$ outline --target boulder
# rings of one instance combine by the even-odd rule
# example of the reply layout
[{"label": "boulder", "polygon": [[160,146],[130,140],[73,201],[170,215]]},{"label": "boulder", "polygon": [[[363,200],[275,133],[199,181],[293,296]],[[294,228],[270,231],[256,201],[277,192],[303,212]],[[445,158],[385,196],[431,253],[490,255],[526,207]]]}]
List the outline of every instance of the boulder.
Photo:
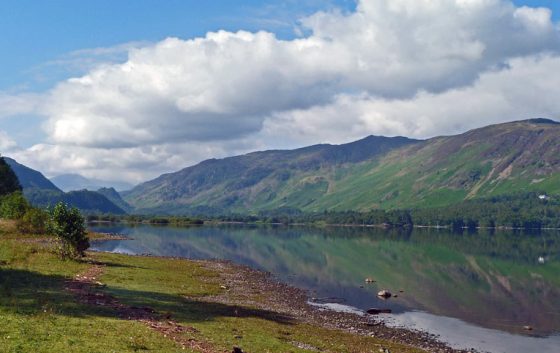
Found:
[{"label": "boulder", "polygon": [[379,291],[377,295],[382,298],[384,298],[386,299],[391,297],[392,295],[392,293],[390,291],[386,290],[382,290],[380,291]]}]

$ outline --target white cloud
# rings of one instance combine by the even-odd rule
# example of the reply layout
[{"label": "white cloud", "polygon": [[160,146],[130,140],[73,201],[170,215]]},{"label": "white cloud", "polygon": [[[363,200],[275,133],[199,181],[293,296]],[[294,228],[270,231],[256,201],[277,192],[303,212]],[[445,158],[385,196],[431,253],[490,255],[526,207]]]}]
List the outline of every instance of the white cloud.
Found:
[{"label": "white cloud", "polygon": [[70,170],[105,179],[119,178],[108,173],[119,173],[123,179],[137,180],[182,167],[205,158],[228,155],[253,149],[323,142],[343,142],[369,134],[402,135],[425,137],[527,116],[558,114],[558,86],[560,30],[551,20],[550,9],[518,7],[504,0],[361,0],[353,13],[336,11],[320,12],[300,21],[307,37],[284,41],[267,32],[218,32],[190,40],[169,38],[158,43],[128,48],[128,59],[123,63],[99,64],[85,75],[59,83],[32,108],[47,117],[48,142],[19,153],[24,160],[52,174]]},{"label": "white cloud", "polygon": [[356,92],[389,99],[413,96],[420,91],[438,92],[471,83],[480,73],[503,64],[514,57],[560,50],[559,31],[550,20],[550,12],[544,9],[516,8],[508,1],[422,0],[412,2],[407,0],[360,1],[355,13],[321,12],[303,20],[302,24],[312,32],[308,37],[289,41],[278,40],[272,33],[225,32],[209,33],[206,37],[189,40],[170,38],[156,44],[140,48],[131,48],[126,63],[101,65],[82,77],[71,79],[58,85],[50,94],[44,110],[49,117],[48,130],[53,143],[98,147],[128,147],[173,141],[204,141],[237,138],[260,131],[265,117],[275,112],[307,108],[328,103],[339,94]]},{"label": "white cloud", "polygon": [[17,147],[17,143],[5,132],[1,130],[0,131],[0,155],[4,155],[6,152],[10,152],[12,150]]},{"label": "white cloud", "polygon": [[270,137],[277,135],[290,137],[288,144],[295,144],[316,141],[320,139],[338,143],[363,137],[366,132],[379,135],[400,135],[419,138],[426,138],[444,134],[455,134],[486,125],[530,118],[541,117],[560,119],[560,102],[557,98],[560,93],[560,89],[557,85],[560,80],[560,57],[556,56],[516,58],[508,63],[508,69],[484,73],[472,86],[453,89],[442,93],[421,92],[411,99],[385,100],[365,94],[360,96],[340,95],[331,104],[319,106],[304,110],[296,110],[278,113],[265,121],[262,135]]}]

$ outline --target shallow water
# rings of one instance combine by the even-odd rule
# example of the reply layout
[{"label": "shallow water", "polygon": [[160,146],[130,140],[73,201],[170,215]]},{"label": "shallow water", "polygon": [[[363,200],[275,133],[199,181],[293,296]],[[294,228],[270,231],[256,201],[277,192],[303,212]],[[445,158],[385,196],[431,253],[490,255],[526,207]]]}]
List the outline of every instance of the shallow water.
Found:
[{"label": "shallow water", "polygon": [[[334,228],[239,226],[168,227],[148,226],[94,225],[93,230],[127,235],[135,240],[97,242],[92,246],[95,250],[125,253],[183,257],[197,259],[226,259],[272,273],[285,282],[309,290],[311,299],[337,310],[366,310],[370,308],[390,308],[394,314],[383,316],[387,324],[420,329],[437,335],[456,348],[475,348],[482,351],[515,353],[520,352],[560,352],[560,233],[525,234],[510,232],[456,234],[438,230],[390,231],[366,228]],[[386,300],[379,299],[376,294],[380,289],[388,289],[399,297]],[[376,280],[371,284],[364,283],[367,276]],[[523,330],[529,324],[533,331]]]}]

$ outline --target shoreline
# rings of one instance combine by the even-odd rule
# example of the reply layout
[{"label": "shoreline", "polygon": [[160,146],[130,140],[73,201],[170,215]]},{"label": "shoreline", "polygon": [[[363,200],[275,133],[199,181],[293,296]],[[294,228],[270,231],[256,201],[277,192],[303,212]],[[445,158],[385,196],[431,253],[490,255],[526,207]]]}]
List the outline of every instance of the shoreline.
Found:
[{"label": "shoreline", "polygon": [[[88,221],[87,224],[105,225],[118,224],[139,225],[158,226],[181,227],[198,227],[210,225],[236,225],[259,226],[285,226],[322,228],[325,227],[377,229],[392,230],[428,229],[441,230],[454,230],[454,228],[447,226],[417,225],[413,225],[408,227],[396,226],[391,226],[383,224],[347,224],[327,223],[323,224],[307,223],[272,223],[250,222],[228,221],[206,221],[202,224],[183,224],[161,223],[138,222],[122,221],[107,221],[98,220],[94,221]],[[496,227],[477,227],[473,228],[465,227],[459,228],[464,231],[469,231],[469,229],[495,231],[524,231],[528,232],[551,231],[560,231],[560,228],[543,227],[541,228],[531,228],[517,227],[500,226]]]},{"label": "shoreline", "polygon": [[[454,349],[444,342],[438,340],[437,336],[422,331],[405,328],[389,327],[375,315],[341,312],[311,304],[308,291],[285,283],[276,279],[272,273],[259,270],[227,260],[198,260],[181,257],[161,256],[146,254],[133,255],[129,254],[117,254],[123,256],[169,260],[181,260],[202,265],[205,268],[219,274],[220,287],[226,292],[203,299],[220,304],[247,306],[272,311],[282,315],[287,315],[301,322],[329,329],[341,330],[347,333],[387,340],[398,344],[402,344],[432,352],[445,353],[460,353],[475,352],[471,350]],[[112,254],[117,253],[89,250],[93,253]]]}]

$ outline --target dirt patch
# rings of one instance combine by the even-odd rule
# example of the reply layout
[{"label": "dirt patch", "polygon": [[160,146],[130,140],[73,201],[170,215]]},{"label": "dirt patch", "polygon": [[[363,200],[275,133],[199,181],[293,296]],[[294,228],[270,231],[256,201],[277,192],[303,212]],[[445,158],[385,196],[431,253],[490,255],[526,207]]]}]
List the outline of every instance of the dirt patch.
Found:
[{"label": "dirt patch", "polygon": [[106,286],[98,280],[104,271],[104,265],[97,263],[96,262],[84,272],[77,275],[72,279],[67,281],[65,288],[76,297],[79,302],[89,305],[107,307],[115,310],[117,317],[127,320],[131,320],[140,322],[167,338],[172,340],[184,349],[188,348],[201,353],[225,353],[212,347],[212,345],[204,340],[185,337],[184,333],[190,333],[192,336],[198,334],[198,330],[192,327],[186,327],[173,320],[170,315],[161,315],[151,308],[147,307],[138,307],[128,306],[121,303],[114,297],[102,291],[102,288]]}]

